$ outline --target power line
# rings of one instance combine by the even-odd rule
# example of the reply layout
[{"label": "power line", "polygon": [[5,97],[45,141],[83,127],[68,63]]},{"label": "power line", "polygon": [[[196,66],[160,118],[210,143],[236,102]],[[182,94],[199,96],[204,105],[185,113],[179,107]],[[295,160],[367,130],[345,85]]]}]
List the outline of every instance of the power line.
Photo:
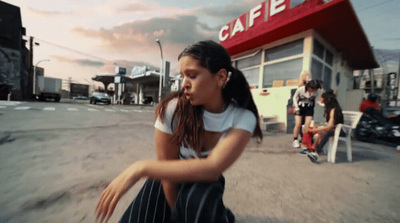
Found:
[{"label": "power line", "polygon": [[40,42],[44,42],[51,45],[55,46],[59,48],[73,52],[79,54],[83,55],[88,57],[95,58],[98,60],[105,62],[109,62],[112,63],[112,61],[107,60],[103,58],[97,56],[91,55],[87,53],[76,50],[62,45],[50,42],[36,37],[33,38],[40,41]]},{"label": "power line", "polygon": [[393,1],[394,0],[389,0],[385,2],[379,2],[379,3],[368,6],[357,11],[361,12],[369,9],[378,7],[383,5],[384,4],[388,3]]}]

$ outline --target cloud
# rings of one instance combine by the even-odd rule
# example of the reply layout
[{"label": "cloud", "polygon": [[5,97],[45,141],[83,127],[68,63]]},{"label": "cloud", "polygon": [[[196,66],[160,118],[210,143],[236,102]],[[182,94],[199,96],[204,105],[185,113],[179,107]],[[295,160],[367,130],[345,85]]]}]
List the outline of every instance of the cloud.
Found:
[{"label": "cloud", "polygon": [[98,15],[111,16],[119,16],[128,15],[132,18],[143,18],[141,19],[150,18],[155,16],[164,17],[173,17],[176,15],[186,15],[193,14],[194,11],[191,9],[182,9],[178,7],[161,7],[158,3],[154,2],[137,0],[138,1],[114,0],[108,0],[90,10],[90,12]]},{"label": "cloud", "polygon": [[37,9],[31,8],[33,7],[28,7],[28,10],[34,13],[44,17],[52,17],[62,15],[68,14],[67,13],[52,11],[45,11]]},{"label": "cloud", "polygon": [[109,28],[92,29],[79,27],[73,28],[73,32],[81,36],[95,40],[99,42],[98,48],[105,50],[105,49],[115,51],[124,52],[128,51],[135,55],[142,55],[142,59],[147,52],[148,54],[149,48],[154,50],[153,53],[158,52],[155,43],[155,38],[160,38],[164,50],[164,54],[172,56],[175,58],[184,47],[195,42],[206,39],[212,39],[218,42],[218,30],[211,28],[207,25],[199,22],[196,16],[181,15],[174,18],[154,18],[146,20],[136,21],[126,23]]},{"label": "cloud", "polygon": [[214,7],[202,8],[197,10],[197,13],[213,18],[215,23],[220,23],[220,26],[224,25],[230,22],[236,18],[250,10],[259,4],[260,4],[260,0],[244,0],[242,1],[238,1],[227,4],[225,8],[217,7],[219,8]]},{"label": "cloud", "polygon": [[384,40],[391,41],[399,41],[400,39],[400,37],[386,37],[388,38],[384,38]]},{"label": "cloud", "polygon": [[134,2],[129,2],[122,6],[118,7],[115,11],[115,13],[145,13],[153,10],[153,8],[157,8],[159,7],[157,4],[153,3],[150,2],[146,3],[139,1],[132,1]]},{"label": "cloud", "polygon": [[380,63],[385,62],[385,63],[392,62],[398,63],[399,61],[400,49],[374,49],[374,52],[376,60]]},{"label": "cloud", "polygon": [[54,60],[58,61],[59,62],[71,63],[76,64],[83,66],[100,67],[105,66],[103,65],[107,64],[101,61],[98,61],[86,59],[73,59],[73,58],[56,55],[50,55],[50,57]]}]

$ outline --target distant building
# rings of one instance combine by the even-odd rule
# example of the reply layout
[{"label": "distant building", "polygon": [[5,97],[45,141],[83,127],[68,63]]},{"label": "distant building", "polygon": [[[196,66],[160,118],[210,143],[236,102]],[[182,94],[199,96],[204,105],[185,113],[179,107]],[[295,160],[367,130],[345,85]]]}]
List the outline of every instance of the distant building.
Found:
[{"label": "distant building", "polygon": [[[344,110],[357,110],[363,95],[363,90],[353,89],[353,70],[372,69],[379,66],[375,59],[368,40],[361,26],[349,0],[316,0],[298,1],[290,0],[274,1],[262,1],[252,9],[221,28],[219,34],[220,43],[227,49],[231,56],[235,67],[239,68],[244,74],[252,89],[252,93],[260,115],[267,117],[277,117],[278,121],[284,123],[288,130],[293,129],[292,124],[287,111],[289,100],[292,96],[293,91],[297,88],[300,73],[305,70],[310,72],[313,79],[322,80],[324,89],[332,88],[337,94],[339,102]],[[317,106],[314,118],[319,121],[323,121],[322,109]]]},{"label": "distant building", "polygon": [[[120,101],[125,100],[124,104],[127,104],[126,100],[129,96],[129,104],[143,104],[158,103],[159,88],[160,72],[155,70],[149,70],[149,68],[145,66],[136,66],[132,69],[130,74],[125,74],[121,75],[115,74],[98,74],[94,77],[92,77],[92,80],[104,83],[103,84],[105,89],[108,89],[108,86],[113,83],[115,86],[115,93],[113,99],[115,101]],[[162,85],[161,92],[161,98],[163,98],[171,93],[171,81],[169,77],[169,66],[166,66],[166,70],[164,73],[167,78],[165,85]],[[166,62],[167,65],[170,62]]]},{"label": "distant building", "polygon": [[5,100],[10,92],[11,94],[11,99],[18,100],[29,98],[32,91],[31,81],[29,78],[27,67],[29,67],[29,52],[25,45],[25,41],[22,37],[26,35],[25,29],[22,25],[20,8],[10,4],[0,1],[0,100]]}]

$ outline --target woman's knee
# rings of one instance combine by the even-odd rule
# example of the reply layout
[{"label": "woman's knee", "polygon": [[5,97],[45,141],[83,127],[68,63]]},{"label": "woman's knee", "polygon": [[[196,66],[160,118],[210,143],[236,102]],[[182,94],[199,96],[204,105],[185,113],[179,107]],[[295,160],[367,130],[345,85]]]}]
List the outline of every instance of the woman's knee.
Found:
[{"label": "woman's knee", "polygon": [[217,215],[220,215],[225,208],[223,204],[222,198],[224,190],[223,185],[217,183],[203,183],[187,184],[183,185],[180,191],[174,210],[174,218],[178,219],[182,221],[193,222],[213,222]]},{"label": "woman's knee", "polygon": [[147,180],[135,199],[129,206],[122,217],[120,222],[163,222],[165,221],[161,219],[170,219],[170,211],[169,207],[166,202],[162,187],[160,181],[152,180]]}]

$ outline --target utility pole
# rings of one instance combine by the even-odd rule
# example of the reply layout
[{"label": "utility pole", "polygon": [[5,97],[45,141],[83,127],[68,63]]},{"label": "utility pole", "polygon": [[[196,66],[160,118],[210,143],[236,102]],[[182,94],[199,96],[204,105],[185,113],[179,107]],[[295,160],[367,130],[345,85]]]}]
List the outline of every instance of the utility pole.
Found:
[{"label": "utility pole", "polygon": [[29,91],[28,95],[30,95],[32,99],[35,99],[34,90],[35,86],[36,88],[34,81],[35,80],[34,75],[33,55],[34,49],[34,45],[40,46],[39,45],[41,44],[34,42],[34,37],[32,36],[30,36],[29,47],[29,56],[28,81],[28,91]]},{"label": "utility pole", "polygon": [[34,98],[33,91],[34,86],[33,79],[33,45],[33,41],[34,37],[30,36],[29,45],[29,53],[28,76],[28,94],[30,97],[28,98]]},{"label": "utility pole", "polygon": [[159,78],[159,88],[158,103],[162,102],[161,101],[162,89],[162,84],[163,68],[164,63],[162,49],[161,43],[159,39],[156,39],[156,41],[158,44],[160,49],[161,59],[160,75]]},{"label": "utility pole", "polygon": [[396,94],[395,97],[395,105],[397,108],[398,103],[397,105],[398,101],[399,94],[399,90],[400,76],[399,78],[400,72],[400,55],[399,53],[399,58],[398,71],[396,76],[397,78]]}]

